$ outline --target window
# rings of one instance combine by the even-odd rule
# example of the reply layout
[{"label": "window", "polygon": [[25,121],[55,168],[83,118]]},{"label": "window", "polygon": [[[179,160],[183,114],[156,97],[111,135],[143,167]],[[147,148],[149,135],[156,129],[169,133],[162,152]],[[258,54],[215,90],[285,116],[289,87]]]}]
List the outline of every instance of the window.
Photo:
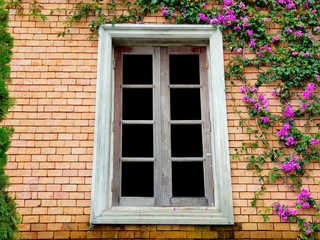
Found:
[{"label": "window", "polygon": [[176,25],[132,25],[122,24],[117,26],[105,25],[100,28],[95,136],[91,210],[90,223],[95,224],[121,223],[126,224],[233,224],[233,217],[226,117],[226,109],[223,72],[223,61],[221,33],[210,26]]},{"label": "window", "polygon": [[212,173],[209,112],[206,61],[206,47],[115,47],[115,67],[114,134],[114,160],[113,171],[114,175],[112,184],[113,206],[213,206],[213,182]]}]

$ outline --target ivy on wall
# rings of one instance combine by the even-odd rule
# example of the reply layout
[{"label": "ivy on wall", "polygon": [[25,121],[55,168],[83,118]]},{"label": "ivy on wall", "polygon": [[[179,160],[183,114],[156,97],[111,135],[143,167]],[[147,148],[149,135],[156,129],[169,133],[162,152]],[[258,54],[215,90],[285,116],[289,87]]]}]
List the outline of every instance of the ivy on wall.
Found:
[{"label": "ivy on wall", "polygon": [[[247,112],[243,112],[237,109],[237,100],[232,97],[234,110],[241,118],[240,124],[247,132],[255,137],[255,141],[243,143],[242,148],[236,150],[233,158],[241,160],[245,158],[248,163],[247,169],[253,169],[261,184],[261,191],[257,192],[251,203],[255,207],[261,204],[264,210],[264,220],[268,221],[271,210],[260,198],[264,193],[267,184],[281,180],[288,190],[297,192],[297,201],[294,206],[289,207],[278,202],[274,203],[273,211],[279,215],[283,221],[296,221],[301,230],[298,239],[315,239],[315,230],[320,230],[319,222],[309,222],[299,216],[299,209],[315,208],[316,216],[320,216],[320,208],[319,204],[306,189],[302,188],[304,179],[309,176],[306,167],[308,163],[320,161],[320,133],[310,131],[316,128],[320,129],[319,116],[320,110],[319,89],[320,75],[320,45],[319,41],[320,33],[320,4],[314,0],[218,0],[213,7],[208,7],[208,0],[137,0],[132,2],[128,0],[103,2],[103,0],[94,0],[87,3],[79,2],[74,5],[74,10],[69,12],[64,31],[58,35],[63,36],[69,33],[74,23],[89,16],[93,17],[89,24],[92,35],[90,39],[96,38],[99,25],[108,23],[131,22],[137,24],[142,24],[145,16],[161,11],[162,16],[177,23],[204,24],[210,24],[214,27],[218,27],[224,34],[224,46],[226,50],[234,53],[231,61],[227,64],[226,78],[231,84],[231,92],[241,82],[242,103],[247,107]],[[28,13],[30,17],[47,19],[41,12],[41,6],[34,2]],[[259,73],[256,80],[251,82],[246,77],[245,71],[249,67],[255,67]],[[267,103],[270,98],[277,101],[281,104],[282,113],[272,112]],[[18,1],[10,0],[7,7],[21,9]],[[271,96],[261,91],[267,86],[275,89]],[[304,127],[297,125],[299,120],[306,120]],[[112,13],[118,10],[123,10],[123,14],[117,15]],[[260,154],[250,154],[261,149]],[[274,139],[278,139],[278,145],[274,145]],[[263,165],[271,166],[271,170],[263,170],[268,168]]]},{"label": "ivy on wall", "polygon": [[[7,157],[6,153],[10,145],[10,138],[13,133],[13,128],[7,127],[0,127],[0,240],[9,240],[16,239],[18,231],[17,225],[20,221],[16,209],[16,204],[10,195],[8,195],[7,189],[9,185],[8,178],[5,173],[4,169],[7,162]],[[9,98],[9,93],[6,85],[10,80],[10,72],[11,72],[9,64],[11,59],[13,44],[13,39],[7,31],[8,25],[8,12],[5,8],[5,1],[0,0],[0,121],[4,120],[5,117],[13,103],[13,99]]]}]

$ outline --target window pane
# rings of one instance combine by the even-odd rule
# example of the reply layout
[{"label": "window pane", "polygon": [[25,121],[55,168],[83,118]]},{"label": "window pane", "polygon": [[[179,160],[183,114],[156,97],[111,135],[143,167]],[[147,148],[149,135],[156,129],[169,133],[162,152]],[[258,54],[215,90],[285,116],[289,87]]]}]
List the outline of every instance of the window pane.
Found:
[{"label": "window pane", "polygon": [[153,80],[152,79],[152,55],[123,55],[123,84],[152,84]]},{"label": "window pane", "polygon": [[203,166],[203,162],[172,162],[172,193],[173,197],[204,197],[204,179]]},{"label": "window pane", "polygon": [[172,157],[202,157],[203,155],[202,144],[202,125],[198,124],[193,124],[195,125],[171,125],[171,143]]},{"label": "window pane", "polygon": [[152,89],[123,89],[123,120],[152,120],[153,116],[153,108],[152,93]]},{"label": "window pane", "polygon": [[154,197],[154,171],[153,162],[122,162],[122,173],[121,190],[122,196],[131,197]]},{"label": "window pane", "polygon": [[125,157],[153,157],[153,126],[152,124],[148,125],[144,125],[132,124],[133,125],[124,124],[122,128],[122,156]]},{"label": "window pane", "polygon": [[200,89],[170,89],[171,115],[171,120],[201,120],[201,114],[200,93]]},{"label": "window pane", "polygon": [[170,55],[170,84],[199,84],[200,82],[199,69],[199,55]]}]

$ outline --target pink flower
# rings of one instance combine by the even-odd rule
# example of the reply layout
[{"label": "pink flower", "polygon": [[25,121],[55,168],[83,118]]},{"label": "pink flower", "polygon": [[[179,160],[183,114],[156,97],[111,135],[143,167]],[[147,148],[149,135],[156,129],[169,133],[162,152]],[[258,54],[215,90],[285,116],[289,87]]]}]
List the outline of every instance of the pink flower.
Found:
[{"label": "pink flower", "polygon": [[268,123],[269,122],[269,118],[265,117],[260,117],[260,118],[264,123]]},{"label": "pink flower", "polygon": [[270,21],[270,18],[261,18],[262,23],[263,22],[267,22]]},{"label": "pink flower", "polygon": [[307,90],[312,91],[315,89],[315,84],[314,83],[310,83],[309,85],[308,83]]},{"label": "pink flower", "polygon": [[273,96],[277,95],[278,97],[280,94],[281,88],[278,88],[274,90],[273,91],[271,95]]},{"label": "pink flower", "polygon": [[301,36],[299,37],[303,36],[302,31],[297,31],[296,30],[295,35]]},{"label": "pink flower", "polygon": [[137,21],[136,24],[142,24],[142,21]]},{"label": "pink flower", "polygon": [[173,13],[170,15],[173,17],[177,17],[177,14]]},{"label": "pink flower", "polygon": [[298,27],[303,28],[304,27],[303,24],[299,24]]},{"label": "pink flower", "polygon": [[234,6],[233,1],[234,0],[224,0],[224,4],[228,6]]},{"label": "pink flower", "polygon": [[218,24],[221,22],[216,18],[214,18],[210,20],[210,24]]},{"label": "pink flower", "polygon": [[306,57],[312,57],[312,54],[310,53],[304,53],[303,56]]},{"label": "pink flower", "polygon": [[290,29],[289,28],[285,29],[286,32],[290,33],[294,32]]},{"label": "pink flower", "polygon": [[207,8],[207,5],[204,3],[203,2],[202,7]]},{"label": "pink flower", "polygon": [[306,103],[302,103],[301,108],[301,110],[305,110],[305,107],[308,105]]},{"label": "pink flower", "polygon": [[290,146],[295,144],[294,137],[288,137],[287,139],[287,143],[286,141],[285,145]]},{"label": "pink flower", "polygon": [[242,25],[244,27],[250,27],[250,26],[247,21],[244,21]]},{"label": "pink flower", "polygon": [[253,30],[246,30],[246,31],[249,36],[253,34]]},{"label": "pink flower", "polygon": [[309,227],[305,232],[308,234],[311,234],[311,231]]},{"label": "pink flower", "polygon": [[199,13],[198,16],[199,16],[201,20],[206,21],[207,21],[208,18],[202,13]]},{"label": "pink flower", "polygon": [[317,80],[319,80],[320,82],[320,75],[316,75]]},{"label": "pink flower", "polygon": [[298,55],[299,52],[297,50],[293,52],[292,53],[293,57],[294,56]]},{"label": "pink flower", "polygon": [[302,97],[305,97],[303,98],[308,99],[310,97],[311,93],[309,90],[306,90],[302,92]]},{"label": "pink flower", "polygon": [[284,7],[288,9],[293,8],[295,7],[295,3],[291,2],[289,3]]},{"label": "pink flower", "polygon": [[244,3],[242,2],[240,2],[239,7],[241,9],[246,9],[246,7]]},{"label": "pink flower", "polygon": [[241,48],[237,48],[239,49],[234,49],[233,52],[241,54],[239,53],[241,53],[243,49]]},{"label": "pink flower", "polygon": [[287,117],[288,117],[292,118],[295,114],[293,110],[287,102],[286,104],[287,108],[286,106],[285,110],[283,114]]},{"label": "pink flower", "polygon": [[261,50],[258,51],[258,56],[262,58],[264,58],[264,55],[263,55]]},{"label": "pink flower", "polygon": [[319,140],[317,139],[311,138],[310,144],[313,145],[315,145],[319,143]]},{"label": "pink flower", "polygon": [[250,43],[249,47],[251,47],[255,46],[255,39],[253,37],[251,40],[250,38]]},{"label": "pink flower", "polygon": [[310,104],[315,104],[317,102],[313,100],[312,101],[311,99]]},{"label": "pink flower", "polygon": [[303,162],[305,161],[301,158],[298,158],[298,160],[294,154],[293,154],[289,161],[288,161],[284,164],[279,164],[281,165],[281,169],[282,169],[289,172],[296,169],[301,169],[301,168],[298,161],[299,161],[299,160]]}]

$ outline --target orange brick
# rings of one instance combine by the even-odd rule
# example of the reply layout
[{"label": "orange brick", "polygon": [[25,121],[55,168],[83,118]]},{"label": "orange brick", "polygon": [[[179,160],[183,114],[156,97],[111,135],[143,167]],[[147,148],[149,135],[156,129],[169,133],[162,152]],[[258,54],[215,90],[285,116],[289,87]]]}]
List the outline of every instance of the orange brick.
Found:
[{"label": "orange brick", "polygon": [[132,231],[119,231],[119,238],[134,238],[134,232]]},{"label": "orange brick", "polygon": [[150,238],[152,239],[156,239],[160,238],[164,239],[166,236],[165,232],[161,231],[151,231],[150,234]]},{"label": "orange brick", "polygon": [[55,231],[54,234],[54,239],[69,239],[70,235],[70,232],[68,231]]},{"label": "orange brick", "polygon": [[43,232],[38,232],[37,235],[37,239],[53,239],[53,232],[47,231]]},{"label": "orange brick", "polygon": [[118,231],[103,231],[102,234],[102,238],[118,238]]},{"label": "orange brick", "polygon": [[252,230],[250,231],[254,230],[257,230],[257,223],[242,223],[242,230]]},{"label": "orange brick", "polygon": [[149,238],[149,231],[134,231],[134,238]]},{"label": "orange brick", "polygon": [[213,239],[211,238],[217,238],[218,237],[218,233],[215,231],[211,231],[209,232],[202,232],[202,238],[204,239],[209,238]]},{"label": "orange brick", "polygon": [[166,231],[165,234],[166,238],[186,238],[186,232],[176,231]]},{"label": "orange brick", "polygon": [[87,233],[87,237],[88,239],[92,238],[90,239],[95,238],[96,239],[97,238],[101,238],[102,234],[102,232],[100,231],[88,231]]},{"label": "orange brick", "polygon": [[252,238],[265,239],[266,237],[266,232],[264,231],[251,231],[250,233],[250,237]]}]

